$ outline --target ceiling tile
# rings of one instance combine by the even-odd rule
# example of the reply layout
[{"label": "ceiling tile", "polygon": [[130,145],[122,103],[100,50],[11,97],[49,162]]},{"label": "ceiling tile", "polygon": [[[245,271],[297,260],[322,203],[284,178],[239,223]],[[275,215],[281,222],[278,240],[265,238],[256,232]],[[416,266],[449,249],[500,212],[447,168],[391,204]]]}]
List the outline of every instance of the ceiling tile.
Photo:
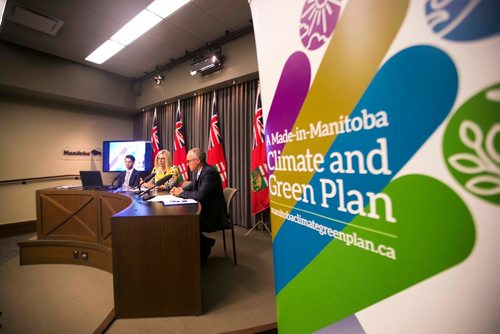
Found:
[{"label": "ceiling tile", "polygon": [[205,43],[214,41],[224,35],[227,27],[216,20],[210,16],[206,15],[198,18],[196,24],[191,24],[185,27],[185,31],[199,38],[202,38]]}]

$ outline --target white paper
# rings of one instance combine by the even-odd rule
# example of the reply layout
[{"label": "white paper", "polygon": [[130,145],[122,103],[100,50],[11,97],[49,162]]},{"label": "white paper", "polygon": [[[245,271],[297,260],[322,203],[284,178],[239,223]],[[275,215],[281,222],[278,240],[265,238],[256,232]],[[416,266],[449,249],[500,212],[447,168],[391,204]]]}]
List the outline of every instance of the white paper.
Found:
[{"label": "white paper", "polygon": [[62,186],[57,186],[56,189],[68,189],[79,188],[82,186],[74,185],[60,185]]},{"label": "white paper", "polygon": [[197,202],[196,200],[190,199],[185,199],[181,198],[168,194],[166,195],[160,195],[153,198],[148,201],[155,202],[161,202],[165,205],[177,205],[192,204],[196,204]]}]

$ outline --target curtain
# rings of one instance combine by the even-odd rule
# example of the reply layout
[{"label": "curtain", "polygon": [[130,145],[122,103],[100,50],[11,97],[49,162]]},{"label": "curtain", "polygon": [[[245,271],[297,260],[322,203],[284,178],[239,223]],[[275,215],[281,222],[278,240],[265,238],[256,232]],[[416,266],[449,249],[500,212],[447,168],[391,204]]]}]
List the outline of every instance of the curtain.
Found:
[{"label": "curtain", "polygon": [[[237,84],[216,91],[217,96],[216,103],[219,119],[219,123],[227,165],[228,179],[228,186],[236,188],[238,192],[233,200],[232,215],[234,223],[240,226],[248,228],[255,224],[255,218],[251,215],[250,190],[250,178],[252,139],[252,126],[257,90],[257,79]],[[186,140],[187,151],[194,147],[200,147],[206,152],[208,148],[208,142],[210,119],[210,114],[212,106],[213,90],[211,92],[180,100],[180,108],[183,118]],[[177,108],[177,101],[172,103],[155,107],[157,111],[159,134],[164,149],[169,150],[173,155],[173,146],[175,123],[175,115]],[[134,139],[139,140],[150,140],[154,108],[150,108],[136,115],[134,119]],[[265,212],[264,221],[269,222],[269,213]]]}]

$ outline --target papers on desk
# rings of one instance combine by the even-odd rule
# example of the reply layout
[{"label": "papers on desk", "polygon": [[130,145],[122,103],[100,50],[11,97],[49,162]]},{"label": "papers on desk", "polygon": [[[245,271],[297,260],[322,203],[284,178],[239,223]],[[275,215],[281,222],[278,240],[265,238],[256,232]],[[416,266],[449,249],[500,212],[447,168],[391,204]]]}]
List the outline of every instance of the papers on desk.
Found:
[{"label": "papers on desk", "polygon": [[81,186],[77,185],[60,185],[62,186],[57,186],[56,189],[68,189],[81,188]]},{"label": "papers on desk", "polygon": [[153,198],[148,201],[153,202],[161,202],[166,206],[174,205],[195,204],[197,203],[197,201],[192,199],[185,199],[173,196],[173,195],[168,194],[166,195],[160,195]]}]

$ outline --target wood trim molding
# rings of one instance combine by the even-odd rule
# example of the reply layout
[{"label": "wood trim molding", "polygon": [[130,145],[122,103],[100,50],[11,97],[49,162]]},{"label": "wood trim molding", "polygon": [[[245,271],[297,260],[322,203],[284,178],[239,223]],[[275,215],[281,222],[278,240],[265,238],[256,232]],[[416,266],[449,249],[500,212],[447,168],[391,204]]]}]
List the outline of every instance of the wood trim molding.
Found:
[{"label": "wood trim molding", "polygon": [[106,332],[115,320],[115,312],[114,308],[113,308],[99,326],[94,330],[93,334],[102,334]]},{"label": "wood trim molding", "polygon": [[14,223],[0,224],[0,238],[4,238],[19,235],[30,233],[35,233],[36,231],[36,222],[37,221],[34,220],[30,221],[16,222]]},{"label": "wood trim molding", "polygon": [[277,322],[273,322],[268,324],[239,330],[221,333],[224,334],[276,334],[278,333],[277,326]]}]

